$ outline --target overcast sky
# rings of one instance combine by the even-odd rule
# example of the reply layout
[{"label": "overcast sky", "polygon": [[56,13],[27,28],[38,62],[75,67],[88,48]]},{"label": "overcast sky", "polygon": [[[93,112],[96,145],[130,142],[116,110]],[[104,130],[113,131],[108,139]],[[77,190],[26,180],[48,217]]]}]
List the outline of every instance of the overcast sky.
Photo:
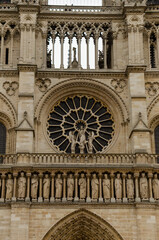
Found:
[{"label": "overcast sky", "polygon": [[72,4],[76,6],[101,6],[102,4],[102,0],[48,0],[50,5],[67,5],[65,4],[69,5],[73,5]]}]

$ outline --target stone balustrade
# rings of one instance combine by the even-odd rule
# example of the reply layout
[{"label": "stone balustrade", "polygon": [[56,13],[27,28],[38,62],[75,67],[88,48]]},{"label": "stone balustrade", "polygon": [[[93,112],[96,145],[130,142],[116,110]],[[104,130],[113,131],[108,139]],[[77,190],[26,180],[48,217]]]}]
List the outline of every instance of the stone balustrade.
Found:
[{"label": "stone balustrade", "polygon": [[65,170],[61,169],[41,169],[39,170],[35,168],[31,170],[27,169],[23,171],[21,170],[0,170],[0,202],[13,202],[17,201],[36,202],[68,202],[105,203],[121,203],[144,202],[159,202],[159,169],[153,171],[131,170],[127,169],[127,170],[91,169],[69,169]]},{"label": "stone balustrade", "polygon": [[118,14],[122,14],[122,7],[120,6],[112,6],[111,8],[109,7],[102,7],[80,6],[52,6],[50,5],[46,6],[46,5],[41,7],[41,12],[44,13],[54,12],[61,13],[67,13],[67,11],[70,15],[70,13],[87,14],[93,14],[91,13],[100,14],[111,14],[109,13]]},{"label": "stone balustrade", "polygon": [[151,154],[69,154],[47,153],[31,153],[33,154],[25,153],[20,153],[16,154],[12,154],[0,155],[0,163],[7,165],[29,164],[81,164],[85,164],[83,163],[92,164],[118,164],[116,165],[124,164],[128,165],[139,164],[157,164],[159,160],[159,155]]}]

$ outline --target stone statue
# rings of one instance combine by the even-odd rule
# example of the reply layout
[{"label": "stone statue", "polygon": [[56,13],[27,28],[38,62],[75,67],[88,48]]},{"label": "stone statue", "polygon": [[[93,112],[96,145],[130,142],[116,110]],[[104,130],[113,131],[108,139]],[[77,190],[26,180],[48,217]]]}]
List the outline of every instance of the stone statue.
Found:
[{"label": "stone statue", "polygon": [[84,200],[86,197],[86,179],[84,173],[81,173],[81,178],[79,179],[80,193],[80,200]]},{"label": "stone statue", "polygon": [[71,153],[75,153],[76,142],[76,138],[72,131],[70,131],[69,134],[69,140],[71,144]]},{"label": "stone statue", "polygon": [[77,140],[79,136],[79,143],[80,153],[83,154],[84,152],[84,150],[86,142],[85,130],[82,125],[81,127],[80,125],[80,128],[78,132],[77,138]]},{"label": "stone statue", "polygon": [[99,182],[96,176],[96,174],[93,174],[93,177],[91,181],[92,191],[92,199],[97,200],[95,199],[99,199],[98,198],[99,193],[98,195],[99,189]]},{"label": "stone statue", "polygon": [[33,176],[31,180],[31,198],[35,200],[36,199],[37,199],[38,185],[38,178],[37,174],[33,174]]},{"label": "stone statue", "polygon": [[19,178],[18,179],[18,199],[24,200],[26,192],[26,179],[24,175],[24,172],[21,172],[21,174]]},{"label": "stone statue", "polygon": [[93,132],[89,132],[88,141],[88,145],[89,153],[93,153],[93,144],[94,136],[94,132],[92,131]]},{"label": "stone statue", "polygon": [[128,174],[127,183],[126,181],[127,193],[127,198],[130,199],[134,199],[134,182],[132,178],[132,175],[130,174]]},{"label": "stone statue", "polygon": [[13,191],[13,182],[12,175],[10,174],[8,174],[8,178],[6,182],[6,200],[11,200],[12,199]]},{"label": "stone statue", "polygon": [[110,199],[110,179],[108,178],[108,174],[104,174],[103,185],[103,191],[104,199]]},{"label": "stone statue", "polygon": [[50,191],[50,179],[48,174],[45,174],[45,176],[43,180],[43,195],[44,199],[49,199]]},{"label": "stone statue", "polygon": [[140,180],[140,193],[141,199],[147,199],[148,197],[148,183],[147,179],[144,172],[143,174],[142,172]]},{"label": "stone statue", "polygon": [[159,198],[159,182],[158,175],[156,174],[154,174],[154,178],[152,183],[153,189],[154,199],[158,200]]},{"label": "stone statue", "polygon": [[74,187],[74,179],[72,174],[70,174],[67,180],[67,200],[72,200],[73,199]]},{"label": "stone statue", "polygon": [[61,199],[62,197],[62,188],[63,182],[62,181],[61,174],[58,174],[55,182],[56,192],[55,198],[57,199]]},{"label": "stone statue", "polygon": [[121,200],[122,198],[122,180],[120,176],[120,173],[118,173],[116,178],[115,181],[115,190],[116,198],[117,200]]}]

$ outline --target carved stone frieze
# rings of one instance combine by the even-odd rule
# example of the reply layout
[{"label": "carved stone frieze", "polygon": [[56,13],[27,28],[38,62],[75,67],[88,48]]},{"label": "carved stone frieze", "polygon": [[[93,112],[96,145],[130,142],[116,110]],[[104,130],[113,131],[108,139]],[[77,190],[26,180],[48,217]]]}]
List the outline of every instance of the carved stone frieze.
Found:
[{"label": "carved stone frieze", "polygon": [[6,91],[6,93],[10,96],[15,95],[15,93],[19,86],[18,82],[14,81],[12,82],[7,81],[3,83],[3,87]]},{"label": "carved stone frieze", "polygon": [[112,79],[111,82],[111,86],[119,93],[123,92],[123,91],[126,86],[126,80],[124,79]]},{"label": "carved stone frieze", "polygon": [[36,82],[35,83],[38,87],[39,91],[44,92],[47,90],[51,83],[51,80],[48,78],[40,78],[36,79]]}]

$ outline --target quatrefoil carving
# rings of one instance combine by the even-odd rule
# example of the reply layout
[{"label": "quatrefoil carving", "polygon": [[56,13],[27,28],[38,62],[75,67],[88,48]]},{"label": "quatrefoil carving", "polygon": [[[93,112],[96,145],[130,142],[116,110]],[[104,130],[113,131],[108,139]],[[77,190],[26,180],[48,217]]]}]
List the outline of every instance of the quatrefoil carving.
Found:
[{"label": "quatrefoil carving", "polygon": [[45,79],[40,78],[35,80],[37,81],[35,82],[41,92],[45,92],[47,90],[51,83],[51,80],[49,78],[45,78]]},{"label": "quatrefoil carving", "polygon": [[121,93],[124,89],[126,85],[126,80],[124,79],[112,79],[111,82],[112,87],[119,93]]},{"label": "quatrefoil carving", "polygon": [[3,83],[3,87],[6,91],[6,93],[10,96],[15,95],[15,93],[19,86],[18,82],[15,81],[11,82],[6,81],[6,82]]}]

